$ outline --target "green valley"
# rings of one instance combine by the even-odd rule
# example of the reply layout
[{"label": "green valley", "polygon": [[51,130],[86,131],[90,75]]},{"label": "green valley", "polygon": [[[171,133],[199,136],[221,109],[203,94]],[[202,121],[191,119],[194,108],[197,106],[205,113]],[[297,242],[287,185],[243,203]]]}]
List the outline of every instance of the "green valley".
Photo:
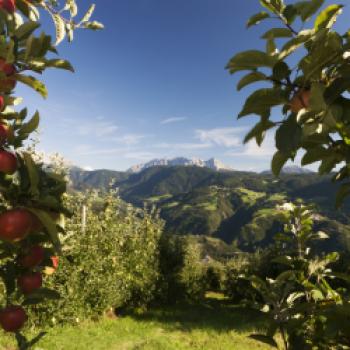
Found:
[{"label": "green valley", "polygon": [[120,197],[127,202],[137,206],[155,206],[159,209],[161,218],[165,220],[167,233],[183,235],[208,236],[222,240],[231,246],[243,251],[254,251],[259,248],[264,248],[272,243],[274,235],[282,229],[280,222],[282,211],[278,208],[284,203],[298,200],[315,205],[317,214],[315,218],[317,229],[326,231],[331,238],[322,243],[327,250],[348,250],[350,246],[350,221],[349,216],[350,206],[347,202],[340,212],[334,209],[334,195],[336,186],[331,182],[330,177],[320,177],[313,173],[287,174],[282,175],[277,179],[268,173],[259,174],[250,172],[219,171],[193,166],[154,166],[137,173],[125,173],[102,170],[90,172],[73,169],[71,173],[72,188],[80,190],[91,188],[107,189],[109,185],[118,189]]}]

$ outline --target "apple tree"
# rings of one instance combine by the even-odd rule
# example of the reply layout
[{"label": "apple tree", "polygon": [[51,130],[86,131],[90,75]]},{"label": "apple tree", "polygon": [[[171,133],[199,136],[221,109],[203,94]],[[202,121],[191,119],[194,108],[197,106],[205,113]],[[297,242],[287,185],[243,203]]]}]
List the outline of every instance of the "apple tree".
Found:
[{"label": "apple tree", "polygon": [[[90,20],[94,10],[94,4],[90,7],[85,15],[77,21],[78,9],[75,0],[66,0],[62,7],[54,0],[0,0],[0,220],[0,327],[5,331],[15,333],[19,349],[26,349],[32,346],[43,334],[29,341],[21,332],[28,317],[25,309],[35,307],[39,304],[45,304],[45,300],[59,298],[59,294],[54,290],[45,288],[45,266],[55,267],[57,260],[56,256],[60,253],[59,233],[64,233],[62,219],[68,212],[62,203],[66,187],[65,179],[52,171],[45,164],[36,162],[28,147],[29,138],[39,125],[40,117],[38,112],[29,118],[27,108],[19,108],[23,100],[16,95],[16,85],[21,83],[29,86],[46,99],[48,90],[38,78],[47,68],[55,68],[73,71],[71,64],[57,56],[56,46],[67,37],[70,42],[73,38],[74,30],[79,28],[98,29],[103,27],[100,23]],[[40,16],[43,11],[49,12],[56,30],[56,38],[52,38],[43,31],[39,32],[40,24]]]},{"label": "apple tree", "polygon": [[[265,20],[272,26],[261,37],[266,43],[266,51],[254,49],[238,53],[229,61],[227,68],[231,74],[241,71],[248,71],[238,82],[237,89],[240,90],[252,83],[267,84],[252,93],[247,99],[237,118],[242,118],[252,114],[259,116],[259,121],[245,137],[245,142],[255,139],[258,145],[261,145],[268,130],[275,130],[275,139],[277,151],[272,159],[272,171],[277,176],[286,162],[294,159],[298,153],[302,154],[302,165],[319,164],[319,174],[333,174],[333,180],[341,183],[337,198],[337,206],[341,205],[345,197],[350,194],[350,31],[339,33],[333,27],[344,6],[340,4],[325,5],[325,0],[293,1],[286,5],[283,0],[260,0],[262,11],[252,16],[247,23],[247,27],[252,27]],[[279,110],[272,118],[271,113],[275,107]]]}]

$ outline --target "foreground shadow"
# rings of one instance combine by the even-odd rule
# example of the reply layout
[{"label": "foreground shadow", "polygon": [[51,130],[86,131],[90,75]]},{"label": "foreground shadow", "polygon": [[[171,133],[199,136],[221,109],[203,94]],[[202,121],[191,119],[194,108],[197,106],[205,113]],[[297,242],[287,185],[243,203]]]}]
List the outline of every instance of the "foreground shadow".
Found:
[{"label": "foreground shadow", "polygon": [[203,330],[220,332],[235,331],[239,333],[244,332],[250,332],[258,329],[262,329],[266,328],[266,319],[263,314],[258,311],[239,307],[231,304],[225,300],[211,299],[209,298],[199,304],[178,304],[170,306],[154,307],[142,314],[129,313],[128,316],[140,321],[160,322],[169,329],[185,331],[190,331],[198,329]]}]

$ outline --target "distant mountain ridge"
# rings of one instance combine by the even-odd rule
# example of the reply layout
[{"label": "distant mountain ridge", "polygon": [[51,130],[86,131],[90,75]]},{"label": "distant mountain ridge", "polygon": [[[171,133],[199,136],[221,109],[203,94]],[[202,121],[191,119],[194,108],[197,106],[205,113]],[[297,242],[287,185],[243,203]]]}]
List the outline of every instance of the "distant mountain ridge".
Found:
[{"label": "distant mountain ridge", "polygon": [[[286,166],[282,169],[281,173],[284,174],[311,174],[315,172],[305,167],[294,166],[294,165],[292,166]],[[266,170],[262,172],[260,173],[262,174],[272,174],[272,171],[270,170]]]},{"label": "distant mountain ridge", "polygon": [[214,158],[207,160],[203,160],[199,158],[193,158],[178,157],[170,159],[164,158],[158,159],[154,159],[146,163],[144,163],[133,166],[126,171],[129,173],[137,173],[142,171],[151,167],[160,166],[195,166],[203,168],[208,168],[217,171],[233,171],[233,168],[225,164],[219,160]]}]

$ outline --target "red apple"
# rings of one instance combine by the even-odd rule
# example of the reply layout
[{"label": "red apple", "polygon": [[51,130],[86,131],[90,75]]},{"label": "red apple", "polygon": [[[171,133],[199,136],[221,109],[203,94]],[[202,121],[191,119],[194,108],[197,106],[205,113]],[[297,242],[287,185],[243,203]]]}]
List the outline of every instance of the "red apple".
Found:
[{"label": "red apple", "polygon": [[17,81],[15,79],[11,78],[7,78],[5,79],[1,79],[0,82],[0,91],[9,93],[10,92],[14,89],[17,83]]},{"label": "red apple", "polygon": [[4,97],[0,95],[0,111],[2,111],[4,109],[5,105],[5,101]]},{"label": "red apple", "polygon": [[28,268],[32,268],[37,266],[41,264],[44,259],[45,255],[45,251],[43,247],[42,247],[38,245],[31,247],[24,252],[25,253],[19,256],[19,264],[23,267]]},{"label": "red apple", "polygon": [[14,13],[16,7],[15,2],[15,0],[0,0],[0,8],[4,9],[5,10],[10,13]]},{"label": "red apple", "polygon": [[0,214],[0,239],[11,242],[15,242],[21,240],[27,236],[30,232],[32,227],[32,214],[28,210],[24,209],[12,209]]},{"label": "red apple", "polygon": [[20,276],[17,281],[19,289],[21,290],[23,294],[30,294],[41,287],[42,285],[42,274],[39,272],[34,272],[36,273],[32,273]]},{"label": "red apple", "polygon": [[5,92],[9,92],[15,88],[17,81],[12,76],[16,73],[16,69],[14,65],[6,62],[5,58],[0,58],[0,71],[4,73],[9,78],[4,78],[0,80],[0,90]]},{"label": "red apple", "polygon": [[0,123],[0,145],[3,145],[7,140],[9,136],[9,129],[7,125],[3,124]]},{"label": "red apple", "polygon": [[36,215],[32,214],[32,223],[33,221],[31,232],[37,232],[42,230],[43,229],[43,225],[39,218]]},{"label": "red apple", "polygon": [[15,173],[17,169],[17,159],[15,155],[14,154],[4,150],[0,150],[0,172],[2,172],[10,175]]},{"label": "red apple", "polygon": [[308,108],[310,103],[311,91],[309,90],[303,90],[305,89],[301,90],[294,95],[290,102],[290,108],[293,113],[298,113],[301,109],[306,108]]},{"label": "red apple", "polygon": [[21,306],[8,306],[0,311],[0,324],[3,329],[7,332],[15,332],[22,328],[27,319],[27,316],[24,310]]},{"label": "red apple", "polygon": [[[4,72],[6,76],[10,76],[15,74],[16,73],[16,69],[14,65],[10,63],[7,63],[5,59],[4,58],[0,58],[0,71]],[[1,8],[1,4],[0,6]]]},{"label": "red apple", "polygon": [[51,258],[52,264],[55,270],[56,268],[57,270],[59,263],[59,257],[57,256],[52,256]]},{"label": "red apple", "polygon": [[44,272],[46,275],[50,275],[54,274],[59,265],[59,257],[57,256],[52,256],[50,257],[52,264],[53,267],[47,266],[46,267],[44,270]]}]

